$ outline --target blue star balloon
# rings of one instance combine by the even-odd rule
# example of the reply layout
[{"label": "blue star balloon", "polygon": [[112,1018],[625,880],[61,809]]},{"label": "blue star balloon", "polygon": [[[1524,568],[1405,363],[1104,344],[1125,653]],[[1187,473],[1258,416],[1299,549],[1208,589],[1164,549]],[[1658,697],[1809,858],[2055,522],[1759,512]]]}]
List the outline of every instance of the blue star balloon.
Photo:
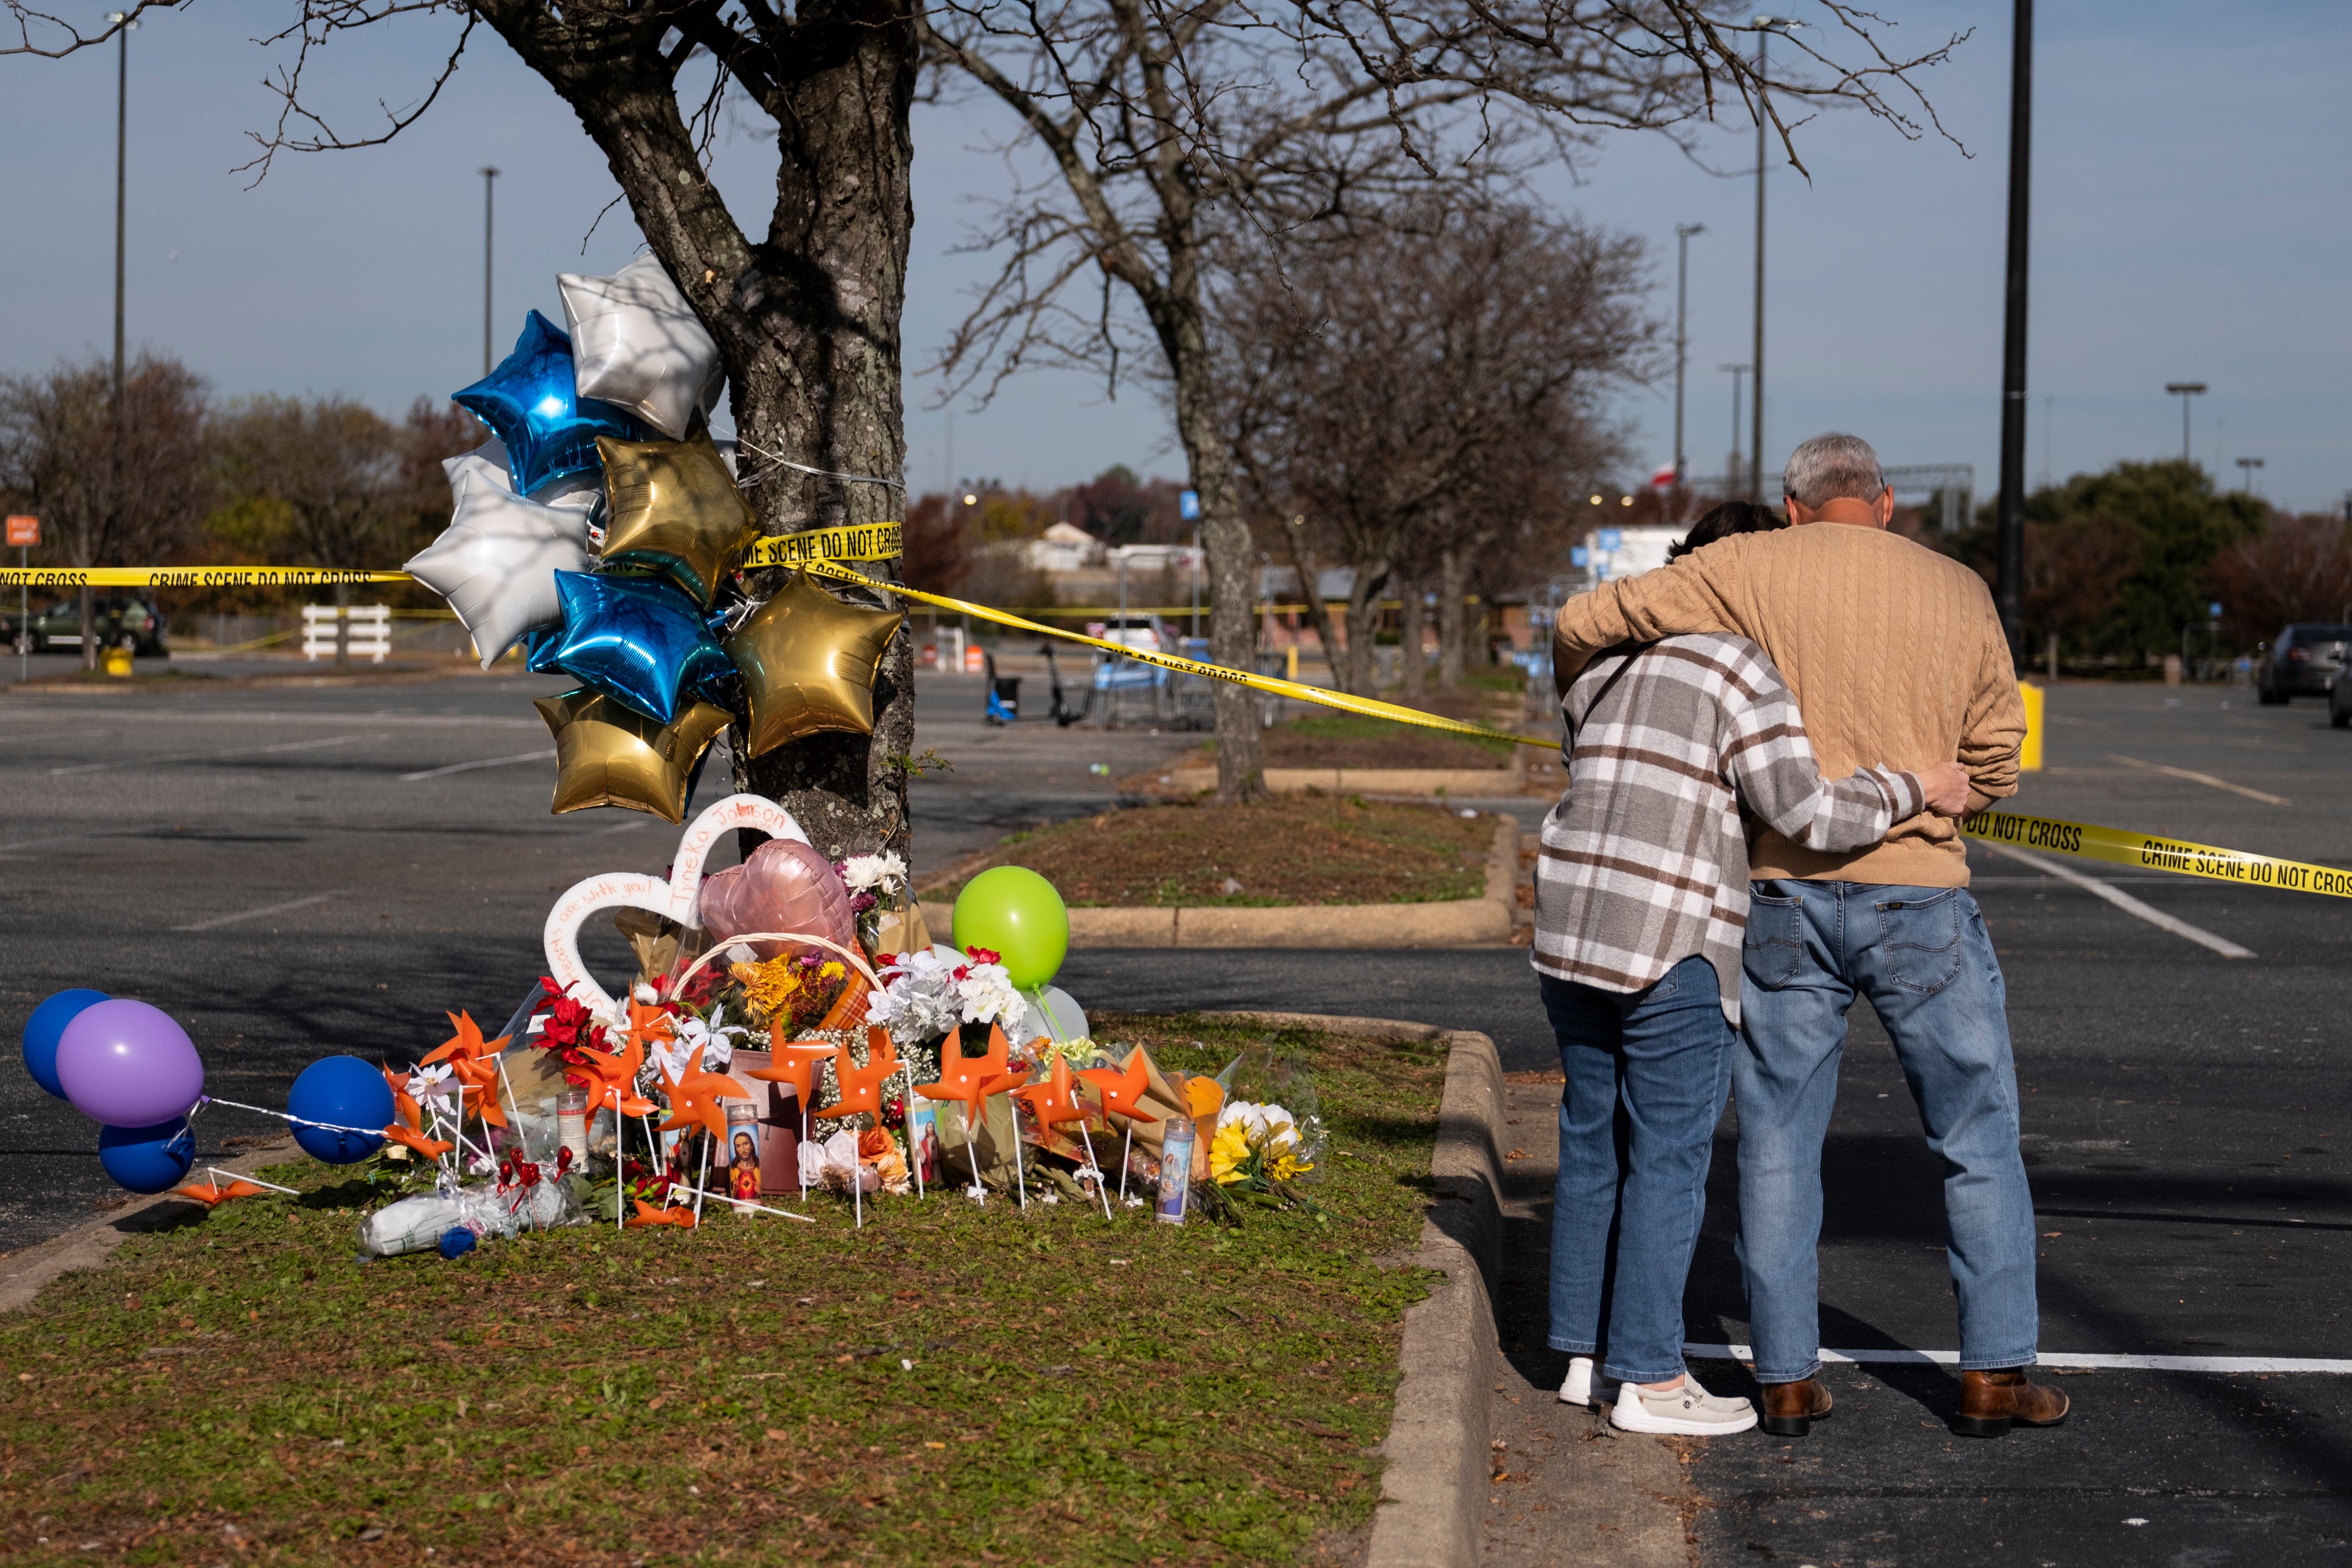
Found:
[{"label": "blue star balloon", "polygon": [[524,494],[563,476],[600,469],[595,437],[602,435],[639,441],[652,434],[648,427],[612,405],[576,396],[570,338],[532,310],[512,353],[488,377],[453,395],[454,401],[478,416],[504,445],[516,491]]},{"label": "blue star balloon", "polygon": [[732,665],[711,634],[702,613],[685,594],[662,580],[557,571],[554,583],[564,617],[559,640],[533,650],[533,668],[545,665],[569,674],[666,726],[682,709],[681,698],[710,687],[732,673]]}]

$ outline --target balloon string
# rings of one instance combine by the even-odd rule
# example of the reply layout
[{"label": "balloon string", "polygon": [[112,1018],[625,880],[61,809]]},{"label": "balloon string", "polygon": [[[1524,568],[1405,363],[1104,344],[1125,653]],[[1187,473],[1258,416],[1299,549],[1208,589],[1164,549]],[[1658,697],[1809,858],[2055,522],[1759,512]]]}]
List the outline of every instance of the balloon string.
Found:
[{"label": "balloon string", "polygon": [[197,1102],[198,1109],[206,1104],[215,1104],[275,1118],[290,1123],[330,1131],[381,1138],[384,1130],[381,1128],[361,1128],[324,1122],[289,1113],[229,1100],[219,1097],[202,1096]]},{"label": "balloon string", "polygon": [[761,468],[772,466],[790,468],[805,474],[850,481],[874,483],[906,491],[907,487],[899,481],[875,476],[864,476],[822,469],[789,460],[771,453],[740,436],[740,431],[735,438],[739,448],[751,452],[764,460]]}]

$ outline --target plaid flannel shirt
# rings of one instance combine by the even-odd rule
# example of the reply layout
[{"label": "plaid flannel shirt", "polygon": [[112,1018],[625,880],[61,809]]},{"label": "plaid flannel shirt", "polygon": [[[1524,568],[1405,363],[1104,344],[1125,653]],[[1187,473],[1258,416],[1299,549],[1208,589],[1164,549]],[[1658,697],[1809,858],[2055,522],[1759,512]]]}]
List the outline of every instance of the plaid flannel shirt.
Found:
[{"label": "plaid flannel shirt", "polygon": [[1835,782],[1823,782],[1794,701],[1763,649],[1742,637],[1702,635],[1670,637],[1639,650],[1613,649],[1593,659],[1563,698],[1569,788],[1541,827],[1532,962],[1540,972],[1620,994],[1643,990],[1688,956],[1704,955],[1717,971],[1725,1016],[1738,1024],[1743,936],[1749,901],[1748,841],[1740,809],[1799,844],[1833,854],[1866,847],[1925,805],[1924,787],[1914,774],[1876,766]]}]

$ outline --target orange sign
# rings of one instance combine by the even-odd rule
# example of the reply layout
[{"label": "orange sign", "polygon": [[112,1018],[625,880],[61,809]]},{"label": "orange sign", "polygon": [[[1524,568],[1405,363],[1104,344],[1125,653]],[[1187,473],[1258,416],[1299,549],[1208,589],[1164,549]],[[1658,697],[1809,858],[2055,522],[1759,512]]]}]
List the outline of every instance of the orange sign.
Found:
[{"label": "orange sign", "polygon": [[13,514],[6,517],[6,543],[8,547],[33,547],[41,544],[39,517],[33,515]]}]

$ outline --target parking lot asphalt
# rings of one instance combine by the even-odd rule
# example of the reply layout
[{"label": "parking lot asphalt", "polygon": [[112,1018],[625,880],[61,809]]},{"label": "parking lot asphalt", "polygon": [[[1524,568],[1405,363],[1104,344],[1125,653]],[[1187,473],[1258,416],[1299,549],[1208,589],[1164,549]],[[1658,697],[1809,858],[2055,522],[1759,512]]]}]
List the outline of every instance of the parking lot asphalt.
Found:
[{"label": "parking lot asphalt", "polygon": [[[0,1041],[52,990],[83,984],[158,1002],[191,1028],[217,1094],[272,1106],[304,1063],[331,1050],[400,1057],[443,1038],[442,1010],[467,1007],[495,1027],[541,973],[540,930],[551,894],[591,873],[667,864],[674,830],[618,810],[551,817],[549,740],[527,700],[555,683],[520,675],[379,687],[0,695],[0,913],[10,931],[0,977]],[[2006,968],[2041,1240],[2045,1352],[2350,1359],[2351,1058],[2344,1013],[2352,905],[2077,861],[2079,869],[2255,954],[2230,960],[2041,870],[1977,848],[1978,893]],[[2077,1411],[2064,1428],[1972,1444],[1947,1432],[1957,1387],[1946,1368],[1876,1363],[1832,1372],[1841,1412],[1801,1443],[1742,1436],[1693,1447],[1685,1500],[1701,1563],[2343,1562],[2352,1543],[2352,1376],[2101,1370],[2063,1378]],[[2317,702],[2263,710],[2242,689],[2062,685],[2050,695],[2049,767],[2030,778],[2015,809],[2352,868],[2352,735],[2331,731]],[[1940,1184],[1883,1032],[1857,1007],[1827,1162],[1823,1331],[1832,1349],[1951,1350],[1957,1342],[1943,1254]],[[1061,982],[1092,1007],[1266,1006],[1405,1017],[1493,1033],[1515,1072],[1540,1075],[1554,1063],[1522,951],[1074,952]],[[918,739],[956,764],[916,785],[918,871],[940,867],[1010,828],[1115,805],[1117,779],[1169,762],[1198,737],[981,724],[977,679],[926,678]],[[1548,1400],[1560,1369],[1542,1346],[1543,1182],[1521,1179],[1503,1309],[1516,1406],[1557,1449],[1500,1489],[1494,1563],[1605,1557],[1607,1544],[1543,1531],[1545,1488],[1571,1486],[1589,1421]],[[0,1249],[41,1240],[108,1200],[89,1124],[11,1068],[0,1070]],[[1744,1343],[1727,1121],[1686,1310],[1695,1343]],[[207,1152],[275,1124],[218,1109],[200,1120]],[[1528,1159],[1549,1158],[1541,1110],[1522,1119]],[[1702,1375],[1744,1392],[1745,1373],[1714,1361]],[[726,787],[715,763],[700,798]]]}]

